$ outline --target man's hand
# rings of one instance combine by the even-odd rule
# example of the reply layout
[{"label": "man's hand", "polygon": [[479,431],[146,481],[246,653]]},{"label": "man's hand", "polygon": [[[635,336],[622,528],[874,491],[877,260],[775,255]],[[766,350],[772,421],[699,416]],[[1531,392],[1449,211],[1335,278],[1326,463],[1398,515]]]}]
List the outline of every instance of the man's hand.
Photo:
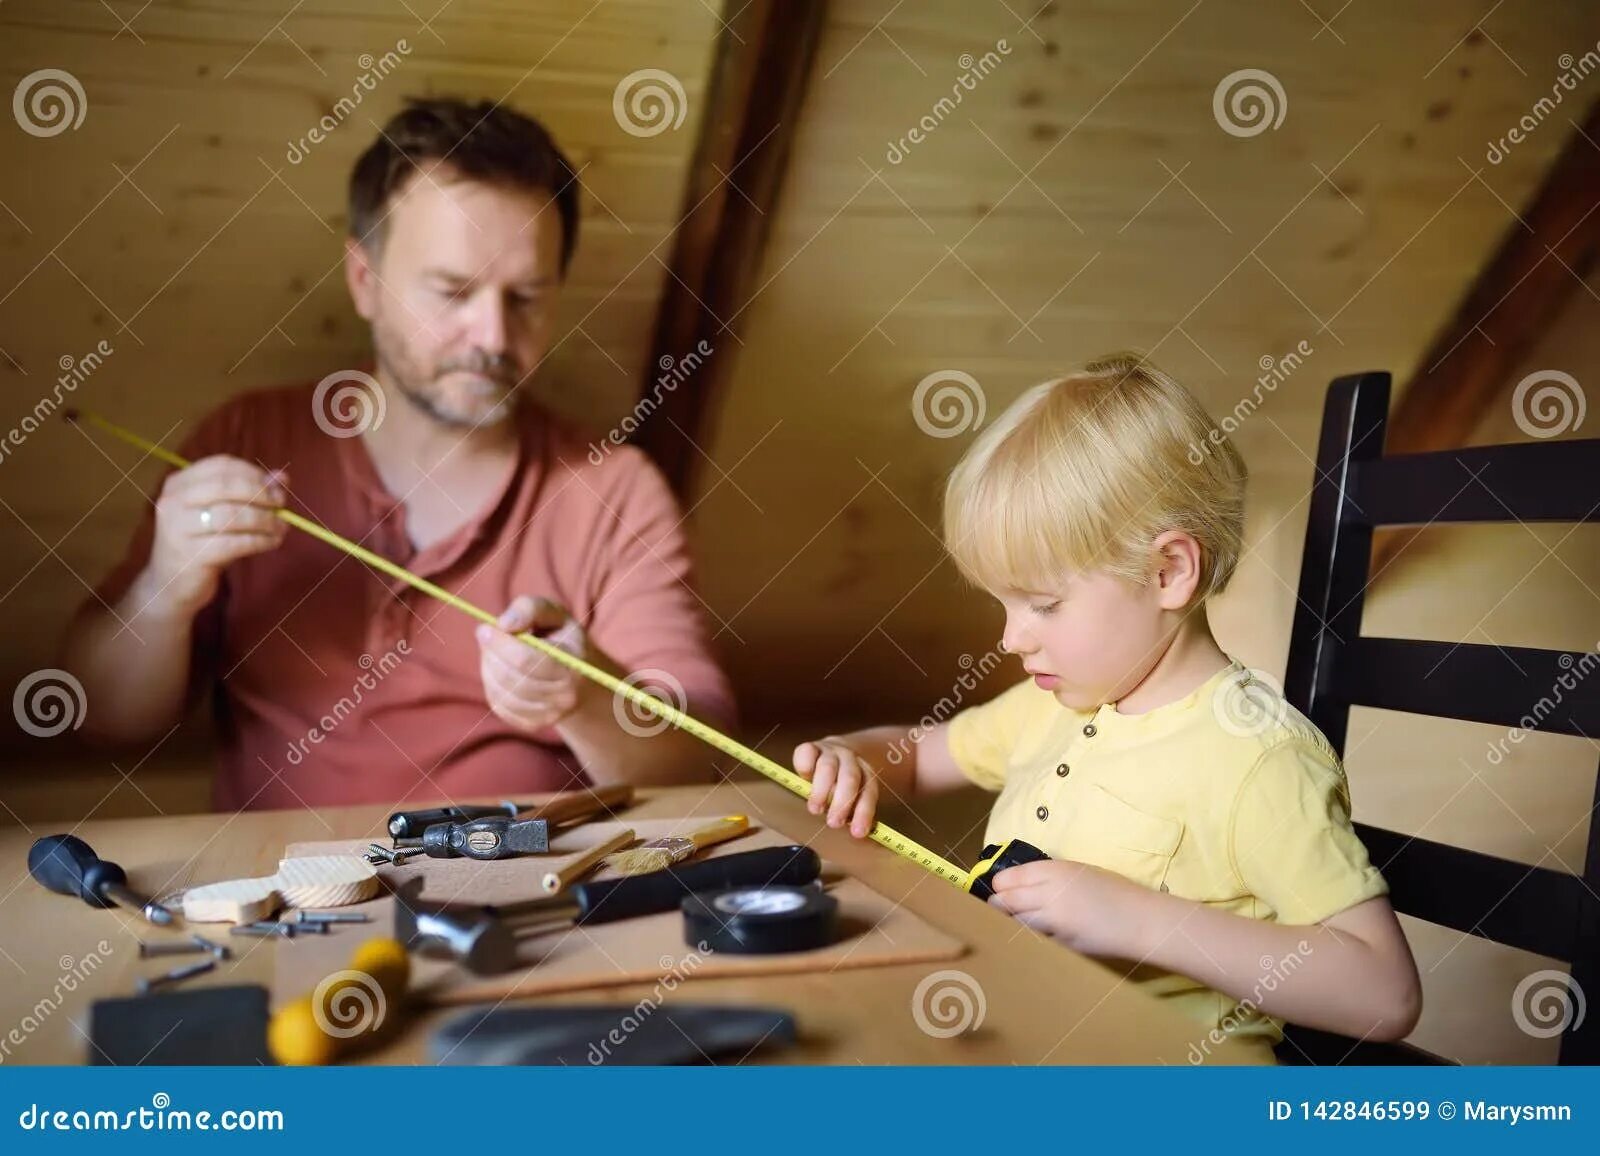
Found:
[{"label": "man's hand", "polygon": [[1078,951],[1091,956],[1136,959],[1143,953],[1138,940],[1142,917],[1156,893],[1114,873],[1075,861],[1043,860],[1009,868],[994,876],[995,893],[988,902],[1015,916],[1022,923],[1059,940]]},{"label": "man's hand", "polygon": [[481,624],[475,632],[480,646],[480,670],[489,707],[497,717],[528,734],[551,728],[573,714],[596,689],[588,680],[512,636],[530,630],[576,656],[588,658],[586,639],[580,625],[555,602],[519,595],[499,618],[497,629]]},{"label": "man's hand", "polygon": [[146,574],[150,601],[192,617],[213,600],[224,568],[233,561],[274,549],[282,542],[289,525],[274,515],[286,502],[287,477],[280,471],[268,471],[235,457],[218,455],[205,458],[166,477],[156,503],[155,535]]}]

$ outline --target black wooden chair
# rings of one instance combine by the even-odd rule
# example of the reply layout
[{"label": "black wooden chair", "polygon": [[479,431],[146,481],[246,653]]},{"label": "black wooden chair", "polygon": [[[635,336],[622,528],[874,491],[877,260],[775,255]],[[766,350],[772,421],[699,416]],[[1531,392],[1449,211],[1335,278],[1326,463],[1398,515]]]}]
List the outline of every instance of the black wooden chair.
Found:
[{"label": "black wooden chair", "polygon": [[[1549,705],[1538,731],[1600,737],[1600,671],[1551,699],[1563,674],[1574,682],[1573,666],[1586,674],[1596,659],[1589,653],[1361,636],[1374,527],[1460,523],[1600,521],[1600,440],[1563,440],[1384,457],[1390,376],[1375,372],[1335,379],[1326,400],[1285,680],[1285,698],[1314,722],[1342,755],[1352,705],[1519,727],[1537,704]],[[1410,916],[1567,962],[1578,991],[1600,998],[1600,825],[1593,805],[1582,876],[1523,864],[1359,823],[1355,827],[1391,886],[1393,906]],[[1377,1045],[1292,1026],[1278,1053],[1282,1063],[1447,1063],[1407,1045]],[[1600,1008],[1563,1032],[1559,1055],[1562,1064],[1600,1062]]]}]

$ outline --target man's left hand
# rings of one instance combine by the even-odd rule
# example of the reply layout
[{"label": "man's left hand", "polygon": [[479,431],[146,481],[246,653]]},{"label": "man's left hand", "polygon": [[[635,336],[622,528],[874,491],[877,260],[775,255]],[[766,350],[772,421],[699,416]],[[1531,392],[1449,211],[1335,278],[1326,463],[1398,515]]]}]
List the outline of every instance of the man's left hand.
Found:
[{"label": "man's left hand", "polygon": [[475,633],[480,646],[480,670],[488,706],[497,717],[528,734],[551,728],[577,711],[596,688],[578,674],[512,636],[530,630],[564,650],[580,657],[589,657],[584,630],[561,606],[544,599],[519,595],[498,619],[498,629],[481,624]]}]

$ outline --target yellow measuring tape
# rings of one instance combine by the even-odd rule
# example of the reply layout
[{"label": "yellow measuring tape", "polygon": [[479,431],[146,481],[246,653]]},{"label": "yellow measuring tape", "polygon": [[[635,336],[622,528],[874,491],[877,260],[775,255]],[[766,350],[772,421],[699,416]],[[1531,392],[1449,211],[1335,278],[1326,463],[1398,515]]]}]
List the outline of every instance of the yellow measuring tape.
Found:
[{"label": "yellow measuring tape", "polygon": [[[690,734],[801,797],[810,797],[810,783],[798,774],[650,694],[535,635],[525,631],[514,636],[523,643]],[[281,507],[273,512],[284,522],[492,627],[498,624],[497,616],[293,511]],[[968,872],[883,823],[875,823],[869,835],[872,840],[919,865],[945,881],[967,890],[971,877]],[[85,422],[175,467],[188,468],[190,461],[88,410],[66,411],[67,420]]]}]

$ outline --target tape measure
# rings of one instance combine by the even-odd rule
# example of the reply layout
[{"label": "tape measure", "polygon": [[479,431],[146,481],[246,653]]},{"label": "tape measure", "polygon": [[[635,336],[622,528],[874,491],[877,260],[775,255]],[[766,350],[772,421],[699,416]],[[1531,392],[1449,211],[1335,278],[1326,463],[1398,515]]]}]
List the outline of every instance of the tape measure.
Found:
[{"label": "tape measure", "polygon": [[[571,670],[661,718],[804,799],[810,796],[810,783],[800,775],[639,688],[527,631],[514,637]],[[279,519],[376,569],[490,626],[498,626],[497,616],[311,520],[282,507],[274,512]],[[951,884],[968,891],[977,877],[885,824],[877,822],[867,837]],[[180,470],[193,464],[184,458],[88,410],[66,410],[64,416],[70,421],[87,423]]]}]

